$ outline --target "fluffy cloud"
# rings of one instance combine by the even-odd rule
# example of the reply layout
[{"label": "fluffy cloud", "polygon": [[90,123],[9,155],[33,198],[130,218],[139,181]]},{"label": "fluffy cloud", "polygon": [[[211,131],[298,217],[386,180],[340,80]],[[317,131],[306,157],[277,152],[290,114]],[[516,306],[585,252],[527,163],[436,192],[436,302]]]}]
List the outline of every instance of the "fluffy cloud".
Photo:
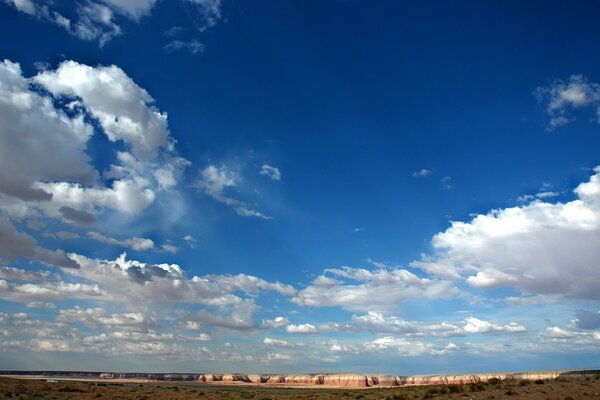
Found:
[{"label": "fluffy cloud", "polygon": [[110,141],[115,142],[120,140],[131,146],[134,156],[145,161],[152,157],[159,148],[168,146],[169,134],[167,123],[167,115],[151,105],[155,101],[144,89],[140,87],[119,68],[115,66],[99,67],[95,68],[72,61],[65,61],[54,71],[44,71],[35,77],[35,81],[41,84],[55,96],[68,96],[80,99],[81,103],[99,122]]},{"label": "fluffy cloud", "polygon": [[246,217],[257,217],[265,219],[271,219],[271,217],[265,215],[260,212],[253,209],[243,201],[233,198],[225,194],[226,188],[232,188],[238,185],[240,178],[236,173],[223,166],[219,168],[213,165],[210,165],[201,171],[200,175],[194,186],[202,190],[207,195],[220,202],[233,208],[238,215]]},{"label": "fluffy cloud", "polygon": [[[271,291],[286,295],[293,295],[296,291],[290,286],[275,282],[268,282],[256,277],[242,274],[236,275],[211,275],[188,277],[181,267],[175,264],[149,264],[134,260],[127,260],[125,252],[114,260],[91,259],[81,255],[73,254],[69,255],[82,266],[77,270],[69,270],[70,274],[96,283],[107,291],[106,300],[123,301],[141,305],[150,302],[177,302],[222,307],[232,306],[242,315],[252,314],[254,306],[250,298],[241,298],[240,293],[250,296],[256,295],[264,291]],[[206,312],[189,320],[200,322],[210,321],[215,324],[222,324]]]},{"label": "fluffy cloud", "polygon": [[263,320],[262,323],[263,327],[275,329],[289,324],[290,321],[286,318],[281,316],[276,317],[276,318],[268,320]]},{"label": "fluffy cloud", "polygon": [[449,282],[418,277],[408,270],[396,267],[391,268],[380,266],[372,270],[346,267],[339,269],[327,269],[324,274],[316,278],[310,285],[298,292],[292,301],[299,305],[320,307],[329,306],[338,306],[351,311],[387,310],[394,308],[402,300],[413,297],[440,298],[448,298],[457,294],[459,290],[452,286]]},{"label": "fluffy cloud", "polygon": [[288,333],[309,334],[314,334],[318,332],[317,327],[309,323],[305,323],[307,324],[303,324],[295,325],[293,324],[287,325],[286,330]]},{"label": "fluffy cloud", "polygon": [[484,215],[477,215],[469,222],[453,222],[447,230],[434,236],[432,242],[434,255],[423,255],[422,259],[411,264],[432,274],[451,279],[464,278],[469,285],[479,288],[488,288],[511,286],[532,295],[557,295],[568,298],[599,299],[600,271],[595,267],[600,256],[600,166],[587,182],[581,183],[574,191],[576,199],[566,203],[550,203],[539,200],[522,206],[496,210]]},{"label": "fluffy cloud", "polygon": [[589,82],[583,75],[572,75],[566,82],[562,80],[557,80],[553,82],[548,86],[538,88],[535,93],[539,102],[545,106],[547,112],[550,117],[549,128],[552,129],[568,123],[571,119],[569,115],[569,110],[590,107],[595,109],[596,117],[597,121],[600,122],[600,84]]},{"label": "fluffy cloud", "polygon": [[267,346],[274,347],[289,348],[294,347],[293,345],[288,342],[284,340],[265,337],[263,341],[264,345]]},{"label": "fluffy cloud", "polygon": [[[173,142],[168,129],[166,114],[159,111],[153,104],[154,100],[118,67],[91,67],[71,61],[64,62],[55,70],[45,70],[31,78],[24,77],[19,64],[6,60],[0,63],[0,207],[3,214],[0,218],[0,257],[5,260],[14,260],[21,256],[37,261],[58,266],[76,268],[77,264],[61,250],[49,250],[39,247],[35,239],[17,230],[10,221],[29,217],[37,222],[33,228],[43,226],[45,216],[82,226],[94,225],[100,213],[110,209],[127,214],[137,214],[152,204],[160,193],[175,187],[188,161],[176,155]],[[96,170],[86,152],[91,138],[94,133],[103,134],[118,147],[114,161],[103,174]],[[140,250],[154,248],[154,243],[150,239],[134,238],[119,241],[93,231],[89,236],[105,243],[120,245]],[[98,122],[98,129],[89,121],[90,117]]]},{"label": "fluffy cloud", "polygon": [[78,307],[71,309],[59,310],[57,321],[69,323],[81,323],[93,327],[108,325],[113,326],[142,326],[146,327],[156,325],[153,321],[147,319],[143,314],[139,313],[109,314],[102,308],[90,308],[84,309]]},{"label": "fluffy cloud", "polygon": [[[34,208],[42,209],[46,214],[82,225],[94,224],[97,208],[112,208],[122,212],[135,214],[152,204],[158,191],[174,187],[182,170],[190,163],[175,155],[167,124],[167,116],[152,105],[153,99],[118,67],[114,66],[94,68],[71,61],[64,62],[54,71],[44,71],[30,79],[23,77],[18,64],[5,60],[0,67],[0,191],[4,196],[4,209],[19,215],[27,215]],[[85,121],[88,115],[98,120],[102,132],[113,142],[122,141],[130,151],[118,151],[115,162],[105,174],[105,178],[112,181],[109,187],[104,185],[85,151],[95,127]],[[31,87],[33,83],[44,86],[53,96],[43,96]],[[54,104],[58,98],[68,104],[64,109]]]},{"label": "fluffy cloud", "polygon": [[0,65],[0,193],[23,200],[49,200],[53,194],[32,186],[35,181],[68,181],[90,184],[96,181],[97,173],[89,163],[89,158],[84,151],[87,143],[93,132],[92,127],[84,122],[83,114],[70,117],[62,110],[55,108],[51,98],[41,96],[30,88],[30,80],[23,77],[19,64],[4,60]]},{"label": "fluffy cloud", "polygon": [[517,333],[522,333],[527,331],[522,325],[512,322],[507,325],[501,325],[492,323],[478,319],[474,317],[470,317],[465,320],[466,324],[463,328],[465,332],[470,333],[492,333],[496,332]]},{"label": "fluffy cloud", "polygon": [[76,299],[98,299],[105,294],[97,285],[92,285],[80,283],[50,282],[46,282],[39,284],[29,284],[31,283],[16,284],[0,279],[0,298],[14,302],[25,303],[29,303],[33,301],[59,301],[67,298]]}]

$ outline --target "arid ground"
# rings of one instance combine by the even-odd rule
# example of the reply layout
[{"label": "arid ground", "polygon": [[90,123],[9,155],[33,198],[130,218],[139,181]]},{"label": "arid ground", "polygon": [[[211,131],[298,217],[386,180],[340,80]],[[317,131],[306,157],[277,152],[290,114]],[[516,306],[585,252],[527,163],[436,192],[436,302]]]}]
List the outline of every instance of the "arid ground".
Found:
[{"label": "arid ground", "polygon": [[222,400],[252,399],[259,400],[311,400],[315,399],[332,400],[336,399],[369,400],[472,399],[545,399],[570,400],[591,398],[600,400],[600,375],[593,376],[561,378],[549,380],[506,382],[507,381],[458,385],[412,386],[381,388],[353,389],[346,388],[272,387],[241,385],[212,384],[189,382],[127,382],[65,381],[48,382],[44,379],[26,379],[0,378],[0,399],[38,399],[59,400],[66,399],[157,400],[164,399],[185,400],[189,399]]}]

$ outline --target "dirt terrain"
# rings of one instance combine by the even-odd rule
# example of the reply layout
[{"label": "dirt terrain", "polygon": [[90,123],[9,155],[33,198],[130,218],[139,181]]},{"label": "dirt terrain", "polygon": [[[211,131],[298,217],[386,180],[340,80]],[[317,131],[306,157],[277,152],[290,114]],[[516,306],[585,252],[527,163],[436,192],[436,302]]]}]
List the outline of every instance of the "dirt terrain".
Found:
[{"label": "dirt terrain", "polygon": [[480,399],[522,399],[539,400],[552,399],[565,400],[588,399],[600,399],[600,375],[543,380],[510,382],[491,380],[491,382],[456,385],[413,386],[382,388],[343,388],[273,387],[242,385],[211,384],[192,382],[135,382],[63,381],[59,380],[0,378],[0,399],[37,399],[60,400],[64,399],[159,400],[163,399],[184,400],[190,399],[221,400],[253,399],[258,400],[316,400],[320,399],[327,400],[345,399],[360,400]]}]

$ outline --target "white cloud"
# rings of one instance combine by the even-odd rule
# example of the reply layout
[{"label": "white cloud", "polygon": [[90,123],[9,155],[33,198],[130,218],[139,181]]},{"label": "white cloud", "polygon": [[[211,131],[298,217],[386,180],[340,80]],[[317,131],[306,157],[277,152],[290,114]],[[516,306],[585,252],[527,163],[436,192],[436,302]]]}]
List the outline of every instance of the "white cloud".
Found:
[{"label": "white cloud", "polygon": [[169,144],[169,132],[167,124],[167,114],[161,112],[153,106],[154,100],[144,89],[140,87],[117,66],[99,67],[95,68],[72,61],[65,61],[54,71],[44,71],[35,76],[35,81],[41,84],[56,96],[75,96],[81,99],[82,103],[99,122],[110,141],[115,142],[121,140],[132,147],[134,157],[143,160],[148,160],[161,148],[167,148]]},{"label": "white cloud", "polygon": [[123,240],[118,240],[104,235],[100,233],[91,231],[86,235],[90,238],[98,241],[103,243],[125,247],[140,251],[145,250],[150,250],[154,248],[154,243],[151,239],[135,237]]},{"label": "white cloud", "polygon": [[[347,310],[354,311],[389,310],[397,306],[399,302],[406,299],[420,296],[433,299],[440,298],[448,298],[458,294],[458,289],[454,288],[450,282],[418,277],[407,269],[380,267],[372,270],[357,268],[344,267],[340,269],[328,269],[308,286],[300,291],[292,300],[297,305],[321,307],[328,306],[339,306]],[[324,274],[330,274],[336,278],[333,278]]]},{"label": "white cloud", "polygon": [[[61,14],[56,11],[53,2],[32,0],[4,0],[5,3],[24,13],[35,17],[40,20],[48,21],[64,29],[71,34],[83,40],[96,41],[102,46],[115,37],[123,33],[121,27],[122,17],[138,22],[144,17],[150,15],[157,0],[84,0],[80,2],[73,2],[64,11],[67,16]],[[202,32],[216,25],[221,18],[221,0],[180,0],[198,31]]]},{"label": "white cloud", "polygon": [[22,76],[19,64],[6,60],[0,63],[0,193],[23,200],[47,200],[51,198],[51,194],[39,188],[33,187],[33,183],[39,181],[59,181],[67,179],[75,182],[92,183],[97,179],[97,173],[89,163],[89,157],[84,152],[86,144],[93,133],[93,128],[85,123],[82,115],[71,117],[61,110],[55,108],[50,98],[42,96],[29,88],[30,80]]},{"label": "white cloud", "polygon": [[267,164],[263,164],[259,173],[264,176],[266,176],[272,180],[279,181],[281,180],[281,174],[280,170],[276,167],[271,166]]},{"label": "white cloud", "polygon": [[[80,225],[93,225],[97,214],[106,208],[135,215],[153,203],[158,193],[173,187],[189,162],[175,155],[173,143],[167,127],[166,116],[152,105],[153,99],[116,66],[94,68],[71,61],[64,62],[55,71],[45,70],[32,78],[24,77],[18,64],[5,60],[0,66],[0,173],[0,206],[10,218],[49,216]],[[92,166],[85,149],[95,129],[86,119],[90,115],[98,120],[101,130],[113,141],[123,141],[127,151],[116,151],[116,161],[104,175],[111,186],[105,186],[98,171]],[[35,88],[43,85],[53,96]],[[58,98],[66,101],[55,102]],[[65,107],[58,105],[67,102]]]},{"label": "white cloud", "polygon": [[48,279],[50,274],[46,271],[33,272],[13,267],[5,266],[0,266],[0,278],[5,279],[11,281],[20,281],[39,282],[44,281]]},{"label": "white cloud", "polygon": [[25,303],[29,303],[33,301],[51,301],[62,300],[66,298],[77,299],[99,299],[105,294],[97,285],[93,285],[78,283],[71,283],[59,282],[55,283],[47,282],[39,284],[32,284],[28,283],[18,284],[10,283],[4,280],[0,279],[0,298],[14,302]]},{"label": "white cloud", "polygon": [[281,316],[276,317],[276,318],[268,320],[263,320],[262,323],[263,327],[275,329],[289,324],[290,321],[286,318]]},{"label": "white cloud", "polygon": [[94,327],[107,325],[112,326],[142,326],[147,327],[155,325],[155,322],[151,320],[149,321],[143,314],[139,313],[108,314],[103,308],[89,308],[85,309],[78,307],[71,309],[58,310],[57,322],[76,323],[82,323],[88,326]]},{"label": "white cloud", "polygon": [[413,173],[412,176],[415,178],[421,177],[425,177],[431,174],[432,172],[431,170],[427,169],[420,169],[420,170]]},{"label": "white cloud", "polygon": [[281,339],[277,339],[266,337],[265,337],[263,341],[264,346],[276,347],[287,348],[291,348],[295,346],[286,341]]},{"label": "white cloud", "polygon": [[509,286],[516,287],[526,294],[541,295],[558,295],[569,298],[598,299],[600,294],[597,289],[600,285],[600,270],[593,268],[600,256],[600,166],[589,181],[579,184],[574,191],[576,199],[566,203],[550,203],[538,201],[518,207],[494,210],[484,215],[477,215],[469,222],[453,222],[448,229],[435,235],[432,241],[434,256],[424,255],[421,260],[410,264],[431,273],[455,279],[464,278],[470,286],[482,288]]},{"label": "white cloud", "polygon": [[161,245],[161,248],[162,250],[172,254],[176,254],[179,250],[177,246],[167,243],[165,243]]},{"label": "white cloud", "polygon": [[600,84],[589,82],[583,75],[572,75],[567,81],[557,80],[553,81],[549,86],[536,88],[535,94],[539,102],[545,106],[547,112],[550,117],[549,128],[552,129],[568,123],[573,119],[568,116],[571,110],[589,107],[594,108],[596,113],[596,120],[600,123]]},{"label": "white cloud", "polygon": [[78,5],[77,7],[78,21],[72,25],[70,21],[67,25],[64,17],[62,15],[60,19],[55,20],[57,24],[64,27],[71,33],[84,40],[98,40],[101,47],[113,38],[121,34],[121,27],[116,23],[112,9],[103,4],[88,0]]},{"label": "white cloud", "polygon": [[114,6],[114,8],[136,20],[138,20],[149,13],[155,4],[157,0],[103,0],[108,4]]},{"label": "white cloud", "polygon": [[294,325],[294,324],[287,325],[286,330],[288,333],[307,334],[313,334],[318,333],[317,327],[309,323],[305,323],[305,324]]},{"label": "white cloud", "polygon": [[30,0],[5,0],[5,4],[6,3],[13,6],[18,10],[20,11],[31,15],[35,15],[36,11],[36,7],[34,2]]},{"label": "white cloud", "polygon": [[220,202],[233,208],[238,215],[246,217],[257,217],[265,219],[271,219],[271,217],[265,215],[260,212],[253,209],[243,201],[233,198],[225,194],[225,189],[237,186],[240,180],[239,175],[224,166],[220,167],[210,165],[202,170],[199,177],[194,185],[200,189],[207,195]]},{"label": "white cloud", "polygon": [[493,333],[497,332],[512,333],[522,333],[527,331],[522,325],[512,322],[506,325],[501,325],[492,323],[478,319],[474,317],[470,317],[465,320],[466,324],[463,328],[465,332],[470,333]]}]

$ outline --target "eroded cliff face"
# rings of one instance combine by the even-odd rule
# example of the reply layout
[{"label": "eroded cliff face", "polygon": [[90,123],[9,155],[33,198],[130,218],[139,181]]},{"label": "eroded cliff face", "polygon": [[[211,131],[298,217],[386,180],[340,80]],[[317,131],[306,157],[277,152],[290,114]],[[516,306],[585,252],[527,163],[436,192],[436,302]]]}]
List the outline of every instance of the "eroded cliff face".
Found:
[{"label": "eroded cliff face", "polygon": [[464,384],[486,382],[493,377],[503,380],[522,380],[553,379],[559,377],[562,371],[552,371],[548,372],[510,373],[488,374],[435,375],[396,376],[390,375],[337,374],[302,374],[294,375],[224,374],[205,374],[198,377],[199,382],[235,382],[277,385],[318,385],[342,387],[377,387],[434,385],[449,384]]},{"label": "eroded cliff face", "polygon": [[292,375],[270,374],[242,374],[238,373],[216,374],[180,374],[100,372],[80,372],[56,371],[52,372],[36,371],[0,371],[0,375],[32,375],[61,378],[98,379],[141,379],[153,381],[192,381],[212,383],[283,385],[315,385],[362,388],[372,387],[407,386],[438,385],[443,384],[464,384],[486,382],[492,378],[511,381],[524,380],[553,379],[565,374],[574,375],[585,373],[600,373],[600,371],[544,371],[509,373],[460,374],[452,375],[424,375],[404,376],[353,374],[300,374]]}]

